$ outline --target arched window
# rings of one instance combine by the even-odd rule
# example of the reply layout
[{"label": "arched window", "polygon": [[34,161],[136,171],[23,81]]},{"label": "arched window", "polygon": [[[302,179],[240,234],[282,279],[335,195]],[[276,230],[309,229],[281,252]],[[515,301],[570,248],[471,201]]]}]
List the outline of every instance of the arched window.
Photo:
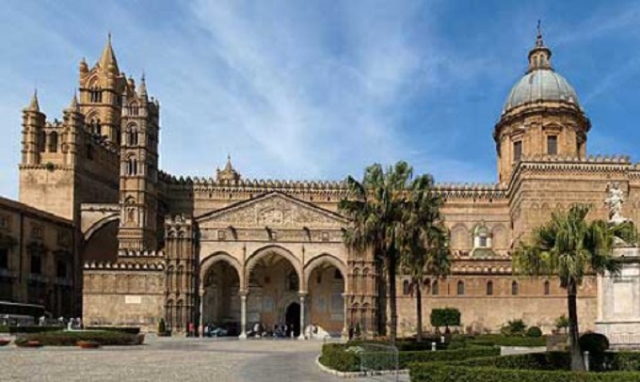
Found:
[{"label": "arched window", "polygon": [[492,281],[488,281],[486,285],[486,295],[493,295],[493,283]]},{"label": "arched window", "polygon": [[355,268],[353,272],[353,283],[352,288],[353,294],[357,294],[358,292],[359,274],[359,269]]},{"label": "arched window", "polygon": [[548,280],[544,282],[544,295],[549,295],[550,293],[550,284]]},{"label": "arched window", "polygon": [[45,152],[46,148],[46,134],[44,131],[40,131],[38,134],[37,145],[39,153],[40,152]]},{"label": "arched window", "polygon": [[166,304],[166,323],[168,328],[172,328],[175,321],[174,310],[174,305],[172,300],[168,300]]},{"label": "arched window", "polygon": [[176,325],[175,325],[178,330],[179,331],[183,326],[183,304],[182,300],[178,300],[176,308]]},{"label": "arched window", "polygon": [[299,286],[298,277],[295,271],[293,271],[289,274],[288,279],[288,290],[291,291],[297,291],[299,290]]},{"label": "arched window", "polygon": [[127,174],[130,175],[136,175],[138,171],[137,172],[138,168],[137,160],[132,156],[130,156],[127,161]]},{"label": "arched window", "polygon": [[457,295],[464,295],[465,293],[465,289],[464,282],[462,281],[458,281],[457,286]]},{"label": "arched window", "polygon": [[100,88],[96,86],[93,86],[89,92],[90,94],[90,102],[93,103],[100,103],[102,100],[102,92]]},{"label": "arched window", "polygon": [[515,281],[513,281],[511,287],[511,293],[513,296],[518,295],[519,291],[519,287],[517,282]]},{"label": "arched window", "polygon": [[176,283],[175,281],[176,288],[176,292],[179,293],[180,293],[183,273],[184,269],[183,266],[179,266],[177,270],[176,277]]},{"label": "arched window", "polygon": [[57,152],[58,144],[58,136],[57,132],[51,132],[49,135],[48,147],[48,151],[52,153],[56,153]]},{"label": "arched window", "polygon": [[403,295],[409,295],[411,292],[411,286],[409,281],[408,280],[404,280],[403,285]]},{"label": "arched window", "polygon": [[135,130],[130,130],[128,134],[128,144],[133,146],[138,145],[138,132]]},{"label": "arched window", "polygon": [[423,287],[426,294],[432,293],[431,292],[431,280],[427,278],[426,278],[423,283]]},{"label": "arched window", "polygon": [[439,293],[439,286],[438,281],[433,281],[431,288],[431,294],[434,295],[438,295]]}]

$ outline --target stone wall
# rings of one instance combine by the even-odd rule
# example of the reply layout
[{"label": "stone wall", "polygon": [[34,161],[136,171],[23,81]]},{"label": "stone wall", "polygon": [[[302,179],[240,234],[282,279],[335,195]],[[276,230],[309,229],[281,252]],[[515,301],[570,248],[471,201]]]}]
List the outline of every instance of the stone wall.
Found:
[{"label": "stone wall", "polygon": [[162,269],[133,269],[129,267],[121,269],[89,269],[86,265],[84,273],[83,316],[85,325],[118,326],[139,326],[146,331],[156,331],[159,319],[164,316],[165,292],[165,276]]}]

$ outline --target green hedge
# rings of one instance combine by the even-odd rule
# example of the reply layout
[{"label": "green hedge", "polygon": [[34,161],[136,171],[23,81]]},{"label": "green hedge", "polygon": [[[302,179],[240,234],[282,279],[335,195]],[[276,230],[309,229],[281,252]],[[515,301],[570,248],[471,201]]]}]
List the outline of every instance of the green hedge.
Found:
[{"label": "green hedge", "polygon": [[485,334],[487,335],[471,336],[456,336],[452,339],[452,343],[458,342],[462,342],[468,345],[483,346],[506,346],[529,347],[539,347],[546,346],[546,337],[530,337],[510,336],[506,336],[498,334]]},{"label": "green hedge", "polygon": [[109,331],[121,332],[135,335],[140,334],[141,329],[139,328],[141,327],[86,327],[85,330]]},{"label": "green hedge", "polygon": [[[362,356],[354,351],[347,351],[349,347],[354,348],[358,345],[351,344],[324,344],[320,360],[321,364],[338,371],[360,371],[361,360],[363,356],[368,368],[374,370],[390,370],[395,368],[395,359],[391,352],[367,352]],[[487,357],[494,357],[499,355],[500,351],[498,348],[479,348],[477,349],[466,349],[447,351],[407,351],[398,353],[398,365],[400,369],[404,369],[408,368],[410,364],[415,362],[456,361],[465,360],[470,358]],[[366,345],[364,342],[360,345]]]},{"label": "green hedge", "polygon": [[[436,348],[439,350],[445,350],[449,343],[442,343],[440,336],[428,336],[423,338],[421,342],[417,342],[415,339],[400,339],[396,341],[396,347],[400,352],[407,351],[431,351],[432,342],[436,342]],[[348,342],[348,346],[359,346],[365,344],[376,344],[390,346],[389,341],[377,340],[353,340]]]},{"label": "green hedge", "polygon": [[523,370],[501,369],[490,367],[468,367],[443,363],[413,363],[410,368],[410,377],[412,382],[537,382],[636,382],[640,379],[638,373],[626,372],[588,373],[575,373],[568,371]]},{"label": "green hedge", "polygon": [[82,331],[72,332],[59,331],[57,332],[50,332],[27,334],[19,335],[14,342],[18,345],[23,344],[29,341],[37,341],[46,346],[75,346],[78,341],[85,341],[96,342],[103,346],[112,346],[117,345],[122,346],[139,344],[139,336],[120,332],[108,331]]},{"label": "green hedge", "polygon": [[353,352],[347,352],[347,344],[324,344],[322,348],[322,353],[319,360],[321,364],[331,369],[343,372],[354,372],[360,370],[360,360],[357,354]]}]

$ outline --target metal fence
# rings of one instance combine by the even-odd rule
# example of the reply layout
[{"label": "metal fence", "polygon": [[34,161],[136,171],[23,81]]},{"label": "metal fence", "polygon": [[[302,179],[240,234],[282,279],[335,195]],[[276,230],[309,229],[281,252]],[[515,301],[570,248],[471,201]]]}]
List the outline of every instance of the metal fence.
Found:
[{"label": "metal fence", "polygon": [[399,377],[399,364],[398,349],[392,346],[370,343],[363,343],[358,345],[357,351],[359,355],[360,363],[360,370],[366,373],[366,380],[373,381],[392,381],[397,382]]}]

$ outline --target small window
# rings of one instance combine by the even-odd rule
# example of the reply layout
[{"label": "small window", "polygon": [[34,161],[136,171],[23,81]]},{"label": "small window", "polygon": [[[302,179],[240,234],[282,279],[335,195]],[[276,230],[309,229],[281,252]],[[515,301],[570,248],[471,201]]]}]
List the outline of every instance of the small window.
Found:
[{"label": "small window", "polygon": [[582,147],[583,143],[579,141],[577,143],[577,152],[576,154],[579,158],[580,156],[582,151]]},{"label": "small window", "polygon": [[58,136],[57,132],[52,132],[49,134],[48,151],[52,153],[56,153],[58,148]]},{"label": "small window", "polygon": [[220,241],[224,241],[226,238],[226,234],[225,230],[218,230],[218,240]]},{"label": "small window", "polygon": [[547,154],[550,155],[557,155],[558,151],[558,145],[557,136],[553,135],[554,136],[547,136]]},{"label": "small window", "polygon": [[514,162],[516,162],[520,160],[522,156],[522,141],[517,141],[513,143],[513,158]]},{"label": "small window", "polygon": [[511,287],[511,293],[514,297],[515,296],[519,294],[519,287],[517,282],[515,281],[513,281]]},{"label": "small window", "polygon": [[338,280],[342,280],[343,278],[342,274],[341,274],[340,270],[336,269],[334,273],[334,279]]},{"label": "small window", "polygon": [[0,248],[0,269],[8,269],[8,262],[9,252],[7,248]]},{"label": "small window", "polygon": [[403,283],[403,295],[410,295],[411,289],[410,282],[407,280],[406,279]]},{"label": "small window", "polygon": [[545,281],[544,284],[544,295],[549,295],[550,293],[550,285],[549,281]]},{"label": "small window", "polygon": [[465,293],[465,286],[463,281],[458,281],[457,286],[457,295],[464,295]]},{"label": "small window", "polygon": [[0,216],[0,229],[4,229],[9,228],[9,222],[8,224],[9,219],[5,216]]},{"label": "small window", "polygon": [[42,237],[42,227],[39,225],[33,225],[31,229],[31,234],[32,238],[37,239],[41,239]]},{"label": "small window", "polygon": [[288,290],[291,291],[298,291],[299,287],[298,277],[296,273],[295,272],[291,272],[288,277]]},{"label": "small window", "polygon": [[31,257],[30,272],[31,274],[35,274],[38,275],[42,273],[42,259],[40,255],[32,255]]},{"label": "small window", "polygon": [[435,281],[432,283],[431,290],[431,294],[434,295],[438,295],[439,293],[439,286],[437,281]]},{"label": "small window", "polygon": [[479,246],[482,247],[487,247],[487,238],[486,236],[482,236],[480,237],[479,238]]},{"label": "small window", "polygon": [[63,260],[57,260],[56,265],[56,277],[59,278],[67,278],[67,265],[65,261]]},{"label": "small window", "polygon": [[486,287],[486,295],[490,295],[489,296],[493,295],[493,283],[492,281],[488,281]]}]

